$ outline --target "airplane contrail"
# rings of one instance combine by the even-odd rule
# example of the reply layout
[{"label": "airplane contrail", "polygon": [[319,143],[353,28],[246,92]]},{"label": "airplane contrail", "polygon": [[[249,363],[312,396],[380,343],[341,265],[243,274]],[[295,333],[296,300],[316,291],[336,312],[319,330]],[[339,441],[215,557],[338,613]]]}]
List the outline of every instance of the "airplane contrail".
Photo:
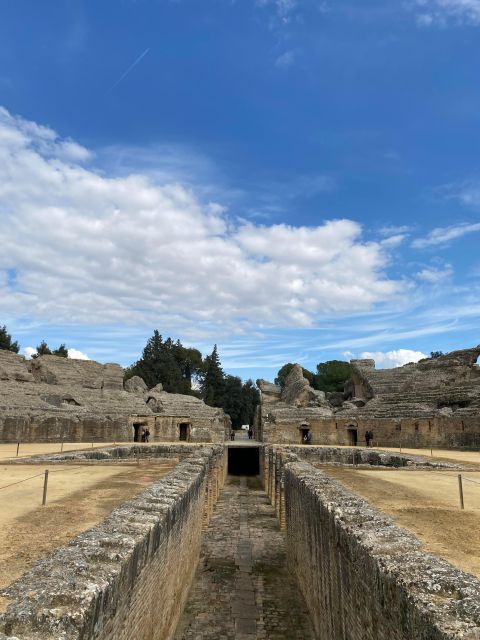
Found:
[{"label": "airplane contrail", "polygon": [[109,91],[113,90],[133,69],[137,64],[139,64],[142,59],[147,55],[151,48],[147,48],[126,70],[114,84],[110,87]]}]

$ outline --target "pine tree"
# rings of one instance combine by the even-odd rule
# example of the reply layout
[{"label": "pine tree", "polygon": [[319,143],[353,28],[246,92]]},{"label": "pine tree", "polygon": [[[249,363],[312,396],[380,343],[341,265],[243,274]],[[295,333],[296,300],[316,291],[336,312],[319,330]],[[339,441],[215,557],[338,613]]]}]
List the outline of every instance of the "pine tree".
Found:
[{"label": "pine tree", "polygon": [[127,370],[127,374],[126,379],[135,375],[141,376],[150,389],[160,383],[163,385],[164,390],[173,393],[185,393],[186,389],[183,381],[181,369],[175,357],[176,346],[172,339],[168,337],[164,342],[158,330],[155,330],[153,335],[148,341],[142,353],[140,360]]},{"label": "pine tree", "polygon": [[227,374],[224,379],[223,384],[223,393],[217,406],[221,406],[226,413],[230,416],[232,423],[232,427],[236,429],[240,428],[244,422],[245,409],[243,401],[244,400],[242,392],[243,391],[241,378]]},{"label": "pine tree", "polygon": [[45,340],[42,340],[40,344],[39,344],[36,349],[37,352],[31,357],[34,358],[44,355],[52,355],[52,352],[48,346],[48,345]]},{"label": "pine tree", "polygon": [[62,343],[59,347],[52,352],[55,356],[61,357],[68,358],[68,350],[65,345],[65,344]]},{"label": "pine tree", "polygon": [[326,392],[338,392],[343,391],[345,383],[352,377],[352,369],[349,362],[336,360],[332,360],[324,363],[317,363],[317,373],[314,377],[314,388]]},{"label": "pine tree", "polygon": [[243,409],[242,424],[253,425],[255,415],[256,407],[259,403],[260,399],[260,395],[258,390],[251,379],[249,379],[242,385],[242,403]]},{"label": "pine tree", "polygon": [[7,331],[6,325],[2,325],[4,326],[0,326],[0,350],[6,350],[11,351],[15,353],[19,353],[19,345],[17,341],[13,342],[11,336]]},{"label": "pine tree", "polygon": [[205,373],[201,384],[202,396],[206,404],[216,407],[221,407],[225,389],[224,375],[218,354],[217,345],[215,345],[211,355],[205,358]]}]

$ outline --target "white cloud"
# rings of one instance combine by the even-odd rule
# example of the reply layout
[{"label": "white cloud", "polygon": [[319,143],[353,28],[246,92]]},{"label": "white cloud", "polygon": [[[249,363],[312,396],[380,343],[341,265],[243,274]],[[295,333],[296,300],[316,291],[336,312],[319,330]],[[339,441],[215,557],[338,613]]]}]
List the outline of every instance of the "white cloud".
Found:
[{"label": "white cloud", "polygon": [[475,209],[480,208],[480,182],[476,179],[471,179],[460,182],[448,184],[438,189],[439,193],[449,199],[453,199],[458,201],[463,205]]},{"label": "white cloud", "polygon": [[294,63],[295,57],[295,51],[290,50],[283,53],[276,58],[275,63],[276,68],[285,69],[289,67]]},{"label": "white cloud", "polygon": [[385,247],[393,248],[398,246],[403,243],[403,242],[407,237],[407,235],[403,234],[398,234],[386,238],[382,241],[382,245]]},{"label": "white cloud", "polygon": [[427,355],[421,352],[407,349],[399,349],[386,352],[364,352],[361,354],[361,358],[370,359],[374,359],[377,367],[380,368],[394,368],[402,366],[411,362],[417,362],[422,359],[428,357]]},{"label": "white cloud", "polygon": [[69,348],[68,351],[68,356],[70,359],[89,360],[91,359],[84,353],[78,350],[73,348]]},{"label": "white cloud", "polygon": [[463,223],[447,227],[435,228],[424,238],[419,238],[414,240],[411,245],[413,248],[420,249],[432,246],[441,245],[446,245],[450,242],[463,236],[468,234],[480,231],[480,223],[471,224]]},{"label": "white cloud", "polygon": [[296,9],[298,4],[297,0],[256,0],[256,4],[261,7],[270,7],[274,8],[279,18],[284,22],[288,23],[291,19],[291,15]]},{"label": "white cloud", "polygon": [[2,246],[0,270],[16,269],[16,280],[13,286],[0,279],[1,311],[14,317],[27,314],[47,322],[88,324],[125,323],[174,327],[184,337],[190,330],[208,335],[222,327],[224,333],[239,333],[253,326],[310,326],[318,316],[333,313],[348,314],[368,310],[400,293],[404,285],[385,276],[389,251],[380,243],[363,241],[361,225],[349,220],[329,220],[313,228],[282,225],[264,226],[227,219],[224,208],[216,203],[202,204],[193,191],[175,182],[160,185],[141,173],[114,177],[78,162],[93,158],[90,152],[68,140],[69,158],[65,158],[65,144],[54,131],[15,117],[0,108],[0,218],[2,226]]},{"label": "white cloud", "polygon": [[415,10],[417,19],[417,25],[427,27],[433,25],[444,26],[451,22],[461,24],[480,25],[480,0],[415,0],[413,6]]},{"label": "white cloud", "polygon": [[[76,349],[72,348],[68,350],[68,357],[72,359],[89,360],[91,359],[84,353]],[[29,346],[28,346],[23,349],[25,355],[27,359],[31,359],[35,355],[37,354],[37,349]]]},{"label": "white cloud", "polygon": [[429,283],[435,284],[449,278],[453,275],[453,269],[452,265],[447,264],[442,268],[430,267],[426,267],[420,271],[416,274],[419,279]]},{"label": "white cloud", "polygon": [[396,226],[398,225],[387,225],[380,228],[379,231],[380,235],[385,237],[401,235],[405,235],[412,231],[413,227],[406,225]]}]

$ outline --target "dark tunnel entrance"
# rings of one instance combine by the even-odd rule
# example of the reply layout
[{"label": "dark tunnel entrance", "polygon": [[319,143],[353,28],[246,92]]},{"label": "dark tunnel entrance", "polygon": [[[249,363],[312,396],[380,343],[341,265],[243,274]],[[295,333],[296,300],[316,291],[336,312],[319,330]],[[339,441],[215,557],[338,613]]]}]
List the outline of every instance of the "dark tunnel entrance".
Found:
[{"label": "dark tunnel entrance", "polygon": [[248,476],[259,475],[260,470],[259,459],[259,447],[228,447],[228,473],[231,475],[237,475]]}]

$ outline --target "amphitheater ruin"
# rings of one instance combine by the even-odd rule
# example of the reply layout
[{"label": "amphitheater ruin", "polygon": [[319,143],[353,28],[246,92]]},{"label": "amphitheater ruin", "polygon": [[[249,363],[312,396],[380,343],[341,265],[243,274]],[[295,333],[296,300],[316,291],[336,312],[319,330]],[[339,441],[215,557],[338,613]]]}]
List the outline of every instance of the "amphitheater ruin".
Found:
[{"label": "amphitheater ruin", "polygon": [[[118,365],[43,356],[29,361],[9,351],[0,351],[0,492],[0,640],[228,640],[417,640],[480,640],[480,386],[480,346],[388,370],[377,370],[372,360],[352,360],[352,376],[342,393],[323,393],[311,388],[300,366],[294,366],[283,388],[259,379],[260,400],[255,419],[253,441],[240,436],[230,441],[231,421],[221,409],[211,408],[195,397],[166,393],[159,384],[150,390],[139,377],[124,382],[124,370]],[[151,443],[138,442],[141,429],[149,427]],[[49,476],[50,472],[46,505],[41,506],[41,493]],[[373,431],[373,446],[365,447],[365,431]],[[458,490],[463,479],[462,506]]]}]

